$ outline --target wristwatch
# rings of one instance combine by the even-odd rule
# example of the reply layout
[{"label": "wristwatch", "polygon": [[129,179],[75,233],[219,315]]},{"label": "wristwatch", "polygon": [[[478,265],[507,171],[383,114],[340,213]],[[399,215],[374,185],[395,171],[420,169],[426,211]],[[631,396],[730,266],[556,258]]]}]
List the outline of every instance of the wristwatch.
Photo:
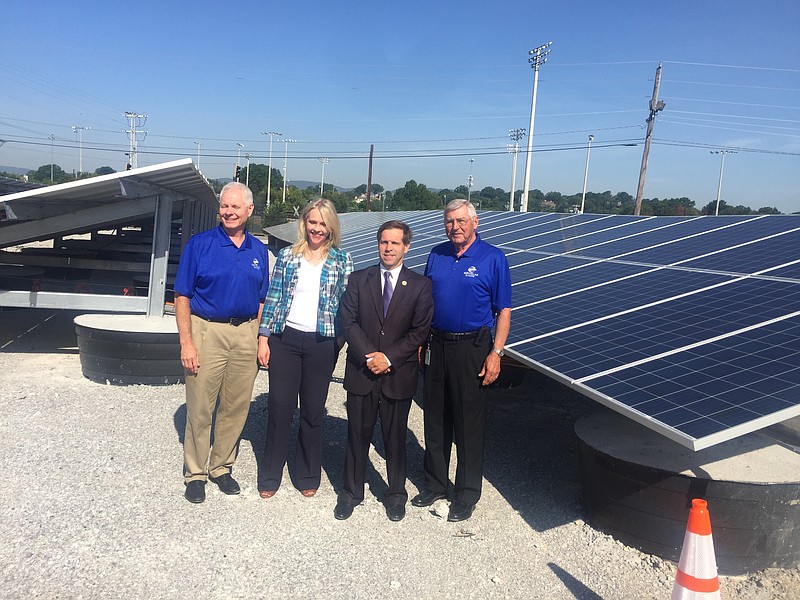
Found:
[{"label": "wristwatch", "polygon": [[500,357],[503,357],[504,355],[504,349],[502,348],[499,349],[494,347],[493,346],[492,351]]}]

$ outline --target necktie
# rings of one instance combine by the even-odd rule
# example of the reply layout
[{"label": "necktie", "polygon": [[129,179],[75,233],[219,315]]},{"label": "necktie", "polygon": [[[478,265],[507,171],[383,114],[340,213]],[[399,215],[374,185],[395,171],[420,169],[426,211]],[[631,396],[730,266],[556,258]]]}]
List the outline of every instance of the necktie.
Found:
[{"label": "necktie", "polygon": [[385,270],[384,275],[383,302],[383,306],[384,316],[386,315],[393,293],[393,286],[391,277],[391,273]]}]

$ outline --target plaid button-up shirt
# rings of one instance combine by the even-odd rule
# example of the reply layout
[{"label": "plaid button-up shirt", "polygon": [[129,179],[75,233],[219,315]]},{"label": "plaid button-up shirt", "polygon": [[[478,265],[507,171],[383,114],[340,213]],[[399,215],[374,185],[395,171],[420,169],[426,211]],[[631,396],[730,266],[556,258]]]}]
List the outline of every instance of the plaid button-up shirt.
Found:
[{"label": "plaid button-up shirt", "polygon": [[[272,274],[260,322],[259,335],[268,335],[283,332],[296,287],[301,259],[301,255],[293,256],[291,247],[285,247],[279,252]],[[336,337],[342,333],[338,314],[341,299],[345,291],[348,277],[353,270],[353,263],[350,254],[333,246],[328,253],[322,268],[320,279],[320,294],[317,315],[317,332],[324,337]]]}]

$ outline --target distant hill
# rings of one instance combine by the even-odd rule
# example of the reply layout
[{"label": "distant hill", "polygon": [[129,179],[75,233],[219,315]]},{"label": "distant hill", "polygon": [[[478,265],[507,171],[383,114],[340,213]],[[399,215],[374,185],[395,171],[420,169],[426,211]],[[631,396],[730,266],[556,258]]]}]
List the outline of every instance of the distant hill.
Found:
[{"label": "distant hill", "polygon": [[18,174],[20,175],[28,173],[31,169],[16,167],[4,166],[0,166],[0,172],[3,172],[13,174]]},{"label": "distant hill", "polygon": [[[296,187],[302,190],[306,189],[309,187],[319,187],[319,182],[315,182],[302,180],[289,180],[288,184]],[[337,186],[334,186],[334,189],[338,192],[345,192],[350,190],[353,188],[345,188]]]}]

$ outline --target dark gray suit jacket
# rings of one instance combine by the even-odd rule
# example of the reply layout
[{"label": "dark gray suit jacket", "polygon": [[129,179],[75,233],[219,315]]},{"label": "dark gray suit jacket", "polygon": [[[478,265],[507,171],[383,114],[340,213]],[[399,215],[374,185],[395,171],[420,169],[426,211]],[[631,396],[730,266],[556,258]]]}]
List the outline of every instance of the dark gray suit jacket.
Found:
[{"label": "dark gray suit jacket", "polygon": [[[344,385],[346,391],[365,396],[378,384],[386,397],[396,399],[412,398],[416,390],[418,378],[418,349],[429,334],[433,311],[432,287],[429,279],[403,266],[400,271],[386,318],[383,314],[380,267],[377,265],[353,272],[350,276],[339,312],[348,347]],[[388,374],[376,376],[367,368],[365,355],[377,351],[384,352],[393,366]]]}]

